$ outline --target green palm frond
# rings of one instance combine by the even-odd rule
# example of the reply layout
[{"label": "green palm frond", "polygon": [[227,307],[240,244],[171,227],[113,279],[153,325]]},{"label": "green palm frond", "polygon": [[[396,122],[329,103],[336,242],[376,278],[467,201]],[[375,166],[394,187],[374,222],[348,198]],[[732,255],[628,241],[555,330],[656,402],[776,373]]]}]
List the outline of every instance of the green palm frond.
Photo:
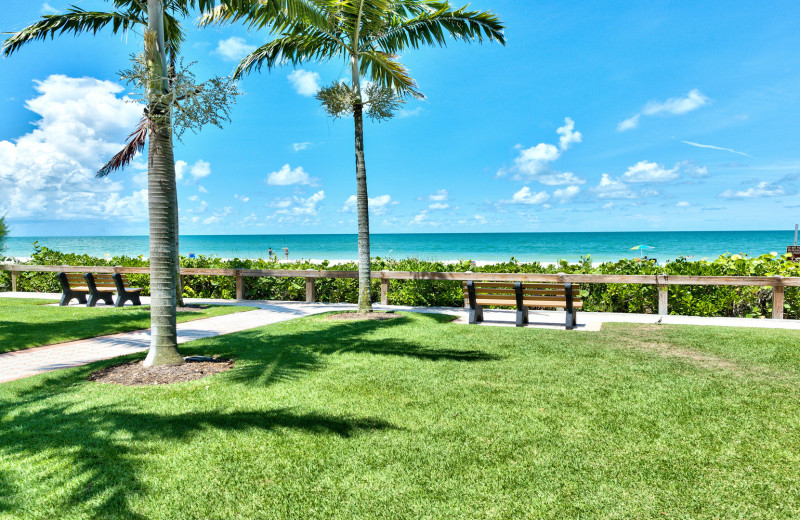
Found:
[{"label": "green palm frond", "polygon": [[64,14],[49,15],[43,16],[43,19],[15,33],[3,43],[2,51],[5,56],[9,56],[20,49],[26,43],[38,40],[44,40],[48,37],[53,38],[58,34],[71,33],[75,35],[86,32],[95,33],[109,25],[114,33],[128,31],[136,24],[147,24],[141,14],[134,11],[118,12],[89,12],[73,6]]},{"label": "green palm frond", "polygon": [[233,78],[238,79],[250,73],[252,69],[260,70],[263,65],[271,68],[279,64],[288,63],[296,64],[305,61],[311,61],[328,59],[343,54],[347,51],[338,42],[329,38],[323,34],[309,29],[305,31],[300,31],[280,37],[258,48],[243,59],[233,72]]},{"label": "green palm frond", "polygon": [[360,53],[360,71],[363,76],[368,77],[377,84],[393,89],[402,97],[410,95],[419,99],[425,98],[423,94],[417,90],[416,82],[410,76],[407,70],[403,65],[396,61],[397,56],[380,51],[368,51]]},{"label": "green palm frond", "polygon": [[204,13],[198,22],[199,26],[218,25],[242,21],[251,29],[261,29],[270,28],[275,32],[280,32],[287,28],[292,21],[301,20],[308,25],[314,26],[321,30],[328,27],[328,21],[323,12],[317,8],[313,0],[225,0],[222,4]]},{"label": "green palm frond", "polygon": [[418,48],[423,45],[446,45],[447,36],[466,41],[476,40],[480,42],[485,39],[505,44],[504,27],[495,13],[488,12],[468,11],[463,7],[454,11],[447,4],[437,5],[441,8],[435,11],[422,14],[413,19],[403,20],[396,18],[386,27],[385,31],[378,31],[362,39],[361,45],[376,47],[392,53],[399,52],[407,48]]}]

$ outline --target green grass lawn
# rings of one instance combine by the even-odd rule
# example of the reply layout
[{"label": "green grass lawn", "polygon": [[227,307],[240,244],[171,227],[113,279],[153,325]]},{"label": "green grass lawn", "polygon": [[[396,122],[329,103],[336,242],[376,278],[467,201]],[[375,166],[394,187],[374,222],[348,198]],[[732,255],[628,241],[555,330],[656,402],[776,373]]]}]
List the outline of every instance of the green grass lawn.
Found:
[{"label": "green grass lawn", "polygon": [[766,518],[800,517],[800,333],[793,331],[610,324],[601,333],[454,325],[444,316],[410,314],[383,322],[332,321],[311,317],[182,345],[183,354],[212,354],[236,358],[234,370],[205,379],[170,386],[122,387],[87,382],[88,373],[116,362],[107,361],[0,385],[0,518],[241,519],[286,518],[619,518]]},{"label": "green grass lawn", "polygon": [[[7,352],[67,341],[150,328],[150,306],[130,306],[121,308],[109,307],[57,307],[46,305],[58,302],[53,300],[10,298],[0,298],[0,353]],[[218,305],[191,311],[178,313],[178,322],[182,322],[253,309],[248,307]]]}]

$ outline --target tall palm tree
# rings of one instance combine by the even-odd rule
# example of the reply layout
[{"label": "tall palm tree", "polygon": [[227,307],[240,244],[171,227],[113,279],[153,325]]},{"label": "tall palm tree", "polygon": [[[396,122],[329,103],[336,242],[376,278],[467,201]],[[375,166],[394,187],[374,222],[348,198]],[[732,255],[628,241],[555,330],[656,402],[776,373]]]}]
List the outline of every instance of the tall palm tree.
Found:
[{"label": "tall palm tree", "polygon": [[399,96],[421,96],[407,70],[398,60],[398,53],[409,48],[418,48],[423,45],[445,45],[449,36],[466,42],[488,40],[505,44],[502,21],[492,12],[469,11],[466,6],[456,9],[447,1],[421,0],[230,0],[201,18],[201,25],[241,21],[252,28],[278,33],[276,38],[255,50],[241,61],[234,71],[233,78],[239,78],[264,65],[271,68],[284,62],[298,63],[339,58],[349,61],[351,75],[352,111],[355,129],[356,193],[358,221],[359,277],[358,312],[371,312],[368,196],[364,153],[362,76],[380,86],[393,89]]},{"label": "tall palm tree", "polygon": [[[149,124],[148,165],[148,204],[150,232],[151,324],[151,346],[145,362],[146,366],[184,363],[177,350],[176,309],[177,268],[179,264],[177,236],[177,194],[174,165],[172,135],[168,109],[159,102],[149,102],[147,108]],[[148,88],[154,99],[168,91],[166,59],[167,45],[175,52],[185,37],[177,17],[188,16],[191,9],[208,10],[214,7],[214,0],[147,0],[145,5],[139,0],[113,0],[114,9],[109,12],[90,12],[71,5],[64,14],[47,15],[37,22],[13,34],[3,43],[2,52],[8,57],[29,42],[66,33],[80,34],[86,32],[96,33],[109,25],[114,34],[128,32],[136,27],[144,28],[145,50],[151,82]]]}]

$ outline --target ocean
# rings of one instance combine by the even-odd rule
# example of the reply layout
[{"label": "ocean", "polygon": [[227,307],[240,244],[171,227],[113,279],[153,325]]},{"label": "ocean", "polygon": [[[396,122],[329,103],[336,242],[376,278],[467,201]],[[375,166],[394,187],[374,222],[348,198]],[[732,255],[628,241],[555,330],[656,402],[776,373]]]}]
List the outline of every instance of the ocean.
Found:
[{"label": "ocean", "polygon": [[[371,234],[371,253],[372,257],[395,258],[416,257],[423,260],[471,260],[489,262],[506,261],[513,257],[520,261],[554,262],[563,259],[573,262],[590,255],[593,262],[611,261],[645,255],[663,261],[683,256],[695,259],[714,258],[727,252],[756,256],[771,252],[785,253],[786,246],[794,243],[794,231],[704,231],[528,233],[465,233]],[[290,259],[337,260],[355,260],[357,256],[357,236],[348,234],[307,234],[303,235],[187,235],[180,238],[181,255],[204,255],[225,258],[266,258],[269,246],[283,257],[282,249],[288,246]],[[73,237],[9,237],[2,256],[31,257],[34,241],[53,250],[103,257],[107,255],[148,256],[148,238],[144,236],[77,236]],[[641,253],[629,249],[640,245],[651,246]]]}]

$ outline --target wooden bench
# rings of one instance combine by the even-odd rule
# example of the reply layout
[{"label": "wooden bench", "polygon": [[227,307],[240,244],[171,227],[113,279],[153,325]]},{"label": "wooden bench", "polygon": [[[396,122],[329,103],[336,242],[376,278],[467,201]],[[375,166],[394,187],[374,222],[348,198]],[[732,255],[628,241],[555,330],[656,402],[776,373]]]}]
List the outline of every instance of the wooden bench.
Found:
[{"label": "wooden bench", "polygon": [[[122,307],[126,301],[131,301],[135,305],[141,305],[140,298],[141,288],[132,288],[128,286],[127,278],[123,274],[93,273],[62,273],[57,275],[62,288],[62,297],[59,305],[66,306],[74,298],[90,307],[95,307],[98,301],[103,301],[107,304]],[[116,301],[113,300],[113,292],[117,293]]]},{"label": "wooden bench", "polygon": [[578,286],[568,282],[564,284],[511,282],[482,282],[466,281],[463,285],[464,296],[469,302],[469,324],[476,324],[483,321],[483,307],[487,305],[496,306],[516,306],[516,326],[521,327],[528,323],[528,309],[533,307],[538,308],[564,308],[566,312],[566,329],[571,331],[576,325],[577,309],[582,308]]},{"label": "wooden bench", "polygon": [[85,273],[85,277],[91,294],[89,306],[93,306],[91,303],[93,298],[98,299],[102,299],[111,306],[111,295],[115,290],[117,294],[116,300],[112,304],[117,307],[123,307],[126,301],[131,301],[134,306],[141,305],[140,296],[142,288],[133,288],[129,286],[127,278],[124,274],[116,273],[112,274],[104,273],[92,274],[94,273]]}]

